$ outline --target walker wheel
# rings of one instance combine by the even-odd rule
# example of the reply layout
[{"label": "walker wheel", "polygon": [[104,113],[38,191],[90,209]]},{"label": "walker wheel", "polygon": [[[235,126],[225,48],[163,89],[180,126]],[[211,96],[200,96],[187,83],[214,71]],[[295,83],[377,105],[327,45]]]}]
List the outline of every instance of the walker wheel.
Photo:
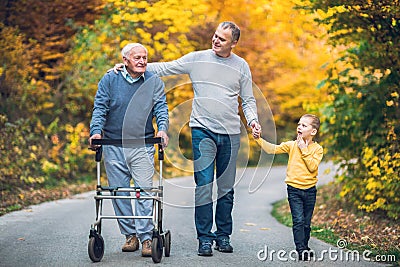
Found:
[{"label": "walker wheel", "polygon": [[158,236],[153,237],[152,242],[152,259],[154,263],[160,263],[161,261],[163,249],[162,239],[160,235],[156,235]]},{"label": "walker wheel", "polygon": [[104,241],[101,235],[97,234],[95,235],[90,237],[88,245],[88,252],[90,259],[94,262],[100,262],[104,254]]},{"label": "walker wheel", "polygon": [[168,230],[167,230],[164,237],[164,242],[165,252],[164,250],[165,257],[169,257],[170,256],[171,242],[171,232]]}]

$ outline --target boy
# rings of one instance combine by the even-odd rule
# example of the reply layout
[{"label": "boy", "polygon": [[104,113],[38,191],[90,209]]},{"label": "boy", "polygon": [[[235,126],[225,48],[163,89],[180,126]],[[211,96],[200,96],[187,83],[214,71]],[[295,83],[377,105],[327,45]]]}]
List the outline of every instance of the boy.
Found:
[{"label": "boy", "polygon": [[320,121],[318,117],[307,113],[300,118],[297,128],[297,140],[293,141],[284,142],[279,145],[272,144],[260,138],[256,139],[257,143],[261,146],[264,151],[270,154],[277,154],[288,153],[289,157],[286,177],[285,181],[287,186],[288,199],[292,216],[293,226],[293,234],[295,246],[299,256],[299,260],[308,260],[313,253],[308,246],[308,242],[310,238],[311,224],[311,220],[316,200],[316,188],[318,168],[323,156],[323,148],[317,143],[313,139],[316,135],[319,129]]}]

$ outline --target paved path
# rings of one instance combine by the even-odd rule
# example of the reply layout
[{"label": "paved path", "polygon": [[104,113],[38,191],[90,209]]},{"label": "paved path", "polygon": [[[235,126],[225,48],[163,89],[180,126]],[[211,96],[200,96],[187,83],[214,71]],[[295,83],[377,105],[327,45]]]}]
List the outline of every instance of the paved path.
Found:
[{"label": "paved path", "polygon": [[[213,257],[197,257],[197,246],[193,218],[193,177],[169,179],[164,182],[165,187],[164,226],[172,232],[171,257],[163,257],[159,266],[233,266],[376,266],[383,266],[372,262],[345,261],[345,252],[313,238],[309,244],[320,258],[322,251],[331,251],[331,257],[326,253],[322,261],[308,262],[297,262],[290,259],[289,252],[294,249],[291,229],[280,224],[270,215],[272,203],[286,197],[284,180],[286,167],[274,167],[269,171],[265,168],[240,170],[236,189],[234,213],[234,232],[231,238],[235,253],[225,254],[215,251]],[[67,199],[46,203],[0,217],[0,266],[14,267],[25,266],[155,266],[150,258],[142,258],[139,252],[129,253],[121,253],[121,246],[124,239],[119,233],[115,220],[104,220],[102,235],[105,241],[105,253],[101,262],[93,264],[90,260],[87,253],[88,235],[90,227],[95,217],[93,191]],[[323,174],[324,169],[332,167],[328,164],[322,164],[319,185],[332,180],[332,174]],[[259,189],[250,194],[257,186],[266,175],[266,180]],[[106,202],[103,212],[112,211],[111,205]],[[275,251],[281,250],[281,261]],[[267,259],[263,253],[268,249]],[[335,256],[340,258],[334,260]]]}]

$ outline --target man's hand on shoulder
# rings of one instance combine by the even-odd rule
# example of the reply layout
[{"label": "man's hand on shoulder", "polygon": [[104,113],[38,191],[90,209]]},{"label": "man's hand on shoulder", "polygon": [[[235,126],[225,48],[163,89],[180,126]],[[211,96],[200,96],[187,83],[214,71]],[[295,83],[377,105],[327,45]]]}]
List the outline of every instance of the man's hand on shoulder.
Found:
[{"label": "man's hand on shoulder", "polygon": [[112,71],[114,71],[115,74],[118,74],[118,71],[122,71],[123,69],[124,64],[122,63],[116,63],[113,68],[108,69],[107,72],[108,73]]}]

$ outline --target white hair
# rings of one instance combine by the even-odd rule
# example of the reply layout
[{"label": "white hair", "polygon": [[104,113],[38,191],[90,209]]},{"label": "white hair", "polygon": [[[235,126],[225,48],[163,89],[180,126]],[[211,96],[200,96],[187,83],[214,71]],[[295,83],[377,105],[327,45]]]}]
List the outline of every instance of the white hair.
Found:
[{"label": "white hair", "polygon": [[146,47],[139,43],[127,43],[129,44],[125,45],[121,51],[122,57],[129,58],[130,55],[132,50],[137,47],[141,47],[146,51],[146,55],[148,52],[146,48]]}]

